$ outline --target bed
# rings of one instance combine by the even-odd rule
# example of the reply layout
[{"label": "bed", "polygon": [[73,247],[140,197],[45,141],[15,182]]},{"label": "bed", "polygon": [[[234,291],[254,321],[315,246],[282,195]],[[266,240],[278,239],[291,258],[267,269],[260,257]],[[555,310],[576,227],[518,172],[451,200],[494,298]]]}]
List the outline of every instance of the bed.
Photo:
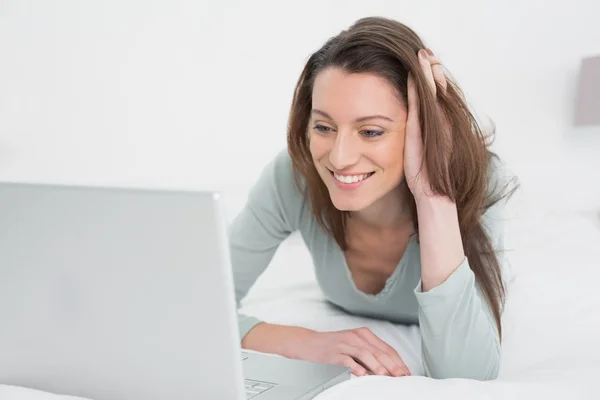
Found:
[{"label": "bed", "polygon": [[[507,224],[506,235],[511,276],[506,307],[503,317],[504,331],[502,363],[499,378],[488,383],[461,379],[435,380],[422,376],[419,330],[417,326],[400,326],[387,322],[348,315],[325,302],[316,283],[309,254],[300,237],[294,234],[281,245],[268,269],[259,279],[243,303],[244,311],[270,322],[303,326],[317,330],[337,330],[366,326],[397,349],[414,375],[406,378],[370,377],[353,378],[322,393],[317,400],[346,399],[394,399],[414,395],[421,399],[511,399],[515,398],[564,399],[599,399],[600,394],[600,294],[598,279],[600,275],[600,225],[592,214],[531,214],[524,218],[518,218]],[[63,396],[22,388],[0,385],[0,400],[80,400],[74,397]]]}]

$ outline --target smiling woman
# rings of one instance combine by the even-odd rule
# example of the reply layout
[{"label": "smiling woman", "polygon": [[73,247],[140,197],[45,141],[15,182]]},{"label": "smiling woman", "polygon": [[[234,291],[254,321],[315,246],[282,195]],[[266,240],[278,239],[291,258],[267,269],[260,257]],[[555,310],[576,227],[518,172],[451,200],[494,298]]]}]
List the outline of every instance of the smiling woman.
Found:
[{"label": "smiling woman", "polygon": [[[312,95],[312,109],[309,134],[310,151],[317,171],[328,189],[333,204],[338,210],[351,211],[359,211],[386,195],[395,196],[394,188],[399,186],[403,178],[403,156],[407,110],[385,79],[375,74],[361,73],[349,73],[340,68],[331,67],[324,70],[316,77]],[[351,190],[363,185],[368,186],[360,190]]]},{"label": "smiling woman", "polygon": [[[499,161],[488,149],[486,137],[471,114],[458,87],[446,76],[439,60],[410,28],[396,21],[383,18],[364,18],[328,41],[310,57],[298,81],[290,113],[287,151],[282,152],[264,171],[249,196],[248,203],[230,227],[231,250],[238,304],[268,264],[280,243],[293,231],[300,231],[313,258],[317,279],[327,299],[351,313],[408,324],[419,324],[423,342],[423,360],[426,373],[431,377],[490,379],[497,377],[500,359],[501,318],[504,290],[500,253],[503,243],[500,213],[510,190]],[[317,333],[303,328],[268,324],[240,313],[239,322],[242,347],[296,358],[347,365],[358,375],[370,373],[395,376],[411,374],[398,353],[367,329]]]}]

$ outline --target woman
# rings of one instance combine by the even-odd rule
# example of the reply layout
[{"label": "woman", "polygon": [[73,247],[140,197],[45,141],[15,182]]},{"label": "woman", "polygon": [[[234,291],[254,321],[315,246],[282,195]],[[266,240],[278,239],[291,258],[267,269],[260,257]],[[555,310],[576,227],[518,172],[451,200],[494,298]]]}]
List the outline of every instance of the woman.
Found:
[{"label": "woman", "polygon": [[[279,244],[292,232],[300,231],[313,259],[318,282],[327,299],[350,313],[421,326],[424,369],[429,377],[493,379],[499,374],[501,319],[504,291],[499,255],[503,243],[499,215],[504,186],[498,161],[487,148],[486,139],[456,86],[447,78],[438,59],[409,27],[385,18],[364,18],[329,41],[310,57],[297,83],[289,120],[288,148],[267,166],[252,190],[247,203],[230,228],[231,253],[238,304],[268,264]],[[308,329],[264,323],[253,317],[238,315],[242,347],[288,357],[350,366],[354,375],[373,374],[395,376],[411,375],[398,353],[366,328],[335,332],[316,332]]]}]

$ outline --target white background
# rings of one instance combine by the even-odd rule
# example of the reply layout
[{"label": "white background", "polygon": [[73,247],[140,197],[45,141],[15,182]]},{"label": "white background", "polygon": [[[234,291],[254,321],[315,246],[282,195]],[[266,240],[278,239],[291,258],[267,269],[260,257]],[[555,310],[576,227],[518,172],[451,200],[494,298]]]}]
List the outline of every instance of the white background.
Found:
[{"label": "white background", "polygon": [[[572,215],[600,210],[600,127],[581,129],[572,125],[580,59],[600,53],[600,0],[434,0],[292,1],[68,0],[0,0],[0,180],[95,185],[210,189],[226,191],[232,216],[243,204],[245,195],[266,163],[285,145],[285,131],[293,88],[307,58],[328,39],[363,16],[378,15],[394,18],[413,27],[439,56],[466,93],[478,115],[491,117],[497,128],[495,149],[522,181],[522,194],[537,217],[513,230],[512,241],[527,250],[512,260],[521,267],[505,331],[504,376],[516,380],[491,386],[452,382],[422,385],[417,380],[404,381],[403,392],[427,398],[497,392],[503,394],[537,390],[536,381],[549,391],[568,381],[595,385],[597,359],[597,232]],[[281,282],[308,273],[295,265],[310,263],[309,254],[288,246],[279,264],[262,282],[271,284],[283,294]],[[303,315],[328,326],[334,318],[315,319],[313,313],[290,312],[284,298],[280,303],[266,303],[266,310],[302,322]],[[367,387],[373,395],[387,387]]]},{"label": "white background", "polygon": [[466,93],[478,115],[491,117],[497,128],[496,150],[521,180],[523,192],[539,211],[576,212],[600,208],[600,127],[581,129],[572,125],[580,59],[600,53],[600,4],[597,0],[413,1],[177,1],[46,1],[0,0],[0,180],[154,187],[200,188],[226,191],[231,211],[236,212],[263,166],[285,145],[285,131],[293,87],[307,57],[328,39],[362,16],[379,15],[394,18],[413,27],[439,56]]}]

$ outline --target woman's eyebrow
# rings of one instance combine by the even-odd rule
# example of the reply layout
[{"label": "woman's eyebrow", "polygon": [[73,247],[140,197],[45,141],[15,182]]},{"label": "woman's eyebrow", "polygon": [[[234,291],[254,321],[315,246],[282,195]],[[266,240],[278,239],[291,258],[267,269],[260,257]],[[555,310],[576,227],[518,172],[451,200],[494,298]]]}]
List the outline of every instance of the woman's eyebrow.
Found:
[{"label": "woman's eyebrow", "polygon": [[[355,123],[373,119],[382,119],[390,122],[394,122],[392,119],[383,115],[377,114],[378,115],[373,115],[360,117],[354,120]],[[333,120],[330,115],[323,111],[316,109],[311,109],[312,113],[315,113],[320,115],[328,119]]]}]

